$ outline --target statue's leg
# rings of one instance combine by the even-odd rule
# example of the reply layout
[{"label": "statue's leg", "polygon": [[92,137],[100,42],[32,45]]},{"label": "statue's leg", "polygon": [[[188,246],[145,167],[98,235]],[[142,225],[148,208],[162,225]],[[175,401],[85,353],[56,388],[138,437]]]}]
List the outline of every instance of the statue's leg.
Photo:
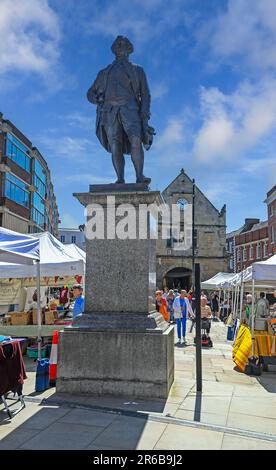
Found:
[{"label": "statue's leg", "polygon": [[136,179],[137,183],[143,182],[144,180],[143,172],[144,162],[144,154],[140,138],[135,136],[131,136],[129,140],[130,140],[131,146],[131,156],[132,162],[134,166],[136,174]]},{"label": "statue's leg", "polygon": [[116,118],[112,126],[107,127],[107,135],[108,139],[111,149],[112,157],[112,161],[117,177],[116,183],[124,183],[125,158],[122,152],[122,126],[118,120],[118,118]]},{"label": "statue's leg", "polygon": [[136,183],[150,183],[151,179],[147,178],[143,175],[144,159],[144,153],[142,145],[141,132],[141,121],[137,110],[122,109],[120,113],[121,118],[123,127],[128,137],[131,147],[131,156],[132,162],[134,166],[136,174]]}]

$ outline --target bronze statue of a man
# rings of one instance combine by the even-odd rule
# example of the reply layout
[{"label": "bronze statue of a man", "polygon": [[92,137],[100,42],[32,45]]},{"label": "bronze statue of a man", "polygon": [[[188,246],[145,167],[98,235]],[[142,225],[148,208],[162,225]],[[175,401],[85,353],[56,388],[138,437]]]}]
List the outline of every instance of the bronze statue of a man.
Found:
[{"label": "bronze statue of a man", "polygon": [[90,102],[97,105],[96,134],[104,148],[112,154],[112,160],[117,176],[117,183],[125,183],[124,175],[125,161],[124,154],[130,154],[135,170],[137,183],[149,183],[150,179],[143,175],[144,158],[143,145],[148,151],[152,142],[154,129],[147,124],[150,117],[150,94],[145,73],[142,67],[131,63],[128,58],[134,49],[132,43],[125,37],[118,35],[111,48],[116,57],[115,61],[99,72],[95,81],[87,93],[87,97]]}]

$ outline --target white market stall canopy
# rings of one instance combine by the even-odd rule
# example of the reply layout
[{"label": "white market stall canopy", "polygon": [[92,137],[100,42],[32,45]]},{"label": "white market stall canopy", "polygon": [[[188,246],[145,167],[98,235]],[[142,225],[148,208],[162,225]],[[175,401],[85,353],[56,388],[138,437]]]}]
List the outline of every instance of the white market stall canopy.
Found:
[{"label": "white market stall canopy", "polygon": [[253,263],[252,268],[252,278],[256,281],[271,281],[276,282],[276,254],[272,256],[272,257],[265,261]]},{"label": "white market stall canopy", "polygon": [[33,260],[39,261],[40,257],[40,243],[38,238],[23,234],[22,234],[0,227],[0,258],[1,264],[10,263],[18,263],[28,265],[33,265]]},{"label": "white market stall canopy", "polygon": [[207,290],[211,290],[220,288],[220,286],[222,283],[227,281],[233,278],[233,273],[230,273],[220,272],[208,280],[205,281],[201,283],[201,288]]},{"label": "white market stall canopy", "polygon": [[65,248],[67,253],[72,256],[78,258],[83,259],[84,263],[86,262],[86,255],[85,251],[78,247],[76,244],[72,243],[73,244],[68,244],[64,245],[64,249]]},{"label": "white market stall canopy", "polygon": [[[85,269],[85,262],[82,255],[80,254],[71,255],[67,250],[65,245],[64,245],[51,234],[48,232],[44,232],[36,235],[37,238],[28,237],[39,241],[40,265],[40,275],[44,277],[67,276],[84,275]],[[2,256],[0,256],[0,278],[27,278],[36,277],[37,273],[35,265],[22,265],[2,262]]]},{"label": "white market stall canopy", "polygon": [[274,255],[266,261],[252,263],[253,264],[245,269],[241,272],[234,274],[232,274],[232,278],[225,281],[218,286],[223,289],[228,288],[232,288],[236,286],[240,286],[242,283],[248,286],[253,284],[252,283],[253,278],[255,282],[255,288],[272,289],[276,284],[276,255]]}]

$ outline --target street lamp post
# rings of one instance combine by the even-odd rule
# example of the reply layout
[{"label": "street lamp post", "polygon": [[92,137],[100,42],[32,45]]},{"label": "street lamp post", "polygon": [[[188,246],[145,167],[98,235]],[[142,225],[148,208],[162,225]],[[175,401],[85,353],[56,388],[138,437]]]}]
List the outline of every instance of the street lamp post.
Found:
[{"label": "street lamp post", "polygon": [[195,179],[193,179],[192,182],[193,183],[192,190],[192,283],[193,289],[194,291],[195,285]]}]

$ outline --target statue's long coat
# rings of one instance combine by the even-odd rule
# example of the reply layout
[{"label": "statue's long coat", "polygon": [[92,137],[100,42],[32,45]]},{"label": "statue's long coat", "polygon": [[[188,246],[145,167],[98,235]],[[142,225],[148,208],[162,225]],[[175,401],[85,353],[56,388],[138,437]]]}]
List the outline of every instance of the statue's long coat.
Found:
[{"label": "statue's long coat", "polygon": [[[137,103],[139,107],[139,112],[141,113],[149,119],[150,115],[150,94],[145,73],[142,67],[128,62],[124,64],[125,71],[129,77]],[[113,65],[111,64],[99,72],[95,81],[87,92],[87,97],[90,102],[97,105],[96,130],[96,135],[103,146],[107,151],[111,153],[111,151],[101,117],[102,105],[97,102],[100,95],[104,98],[107,82],[109,72]],[[124,131],[123,140],[123,154],[130,154],[130,143],[125,132]],[[142,131],[142,143],[147,144],[144,134]]]}]

